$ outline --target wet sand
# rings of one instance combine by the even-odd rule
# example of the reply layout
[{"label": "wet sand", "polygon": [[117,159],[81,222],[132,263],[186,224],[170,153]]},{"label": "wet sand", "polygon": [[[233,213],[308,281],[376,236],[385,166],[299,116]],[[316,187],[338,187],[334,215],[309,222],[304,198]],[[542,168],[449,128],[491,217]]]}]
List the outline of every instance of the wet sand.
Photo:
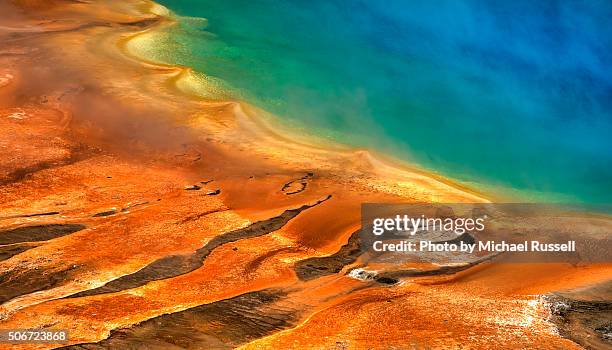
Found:
[{"label": "wet sand", "polygon": [[[255,108],[238,101],[212,100],[196,93],[205,88],[189,68],[169,66],[141,60],[130,49],[130,41],[174,24],[159,8],[147,1],[23,1],[1,2],[0,8],[0,85],[0,257],[0,328],[66,328],[76,348],[331,348],[348,349],[425,348],[579,348],[564,331],[559,332],[544,295],[597,285],[612,279],[611,265],[529,264],[482,264],[451,274],[403,277],[393,284],[351,278],[346,274],[354,267],[365,267],[356,252],[361,202],[483,202],[492,198],[454,184],[451,180],[378,158],[367,151],[327,144],[294,132],[270,127],[273,119],[262,117]],[[26,345],[22,348],[48,349],[59,345]]]}]

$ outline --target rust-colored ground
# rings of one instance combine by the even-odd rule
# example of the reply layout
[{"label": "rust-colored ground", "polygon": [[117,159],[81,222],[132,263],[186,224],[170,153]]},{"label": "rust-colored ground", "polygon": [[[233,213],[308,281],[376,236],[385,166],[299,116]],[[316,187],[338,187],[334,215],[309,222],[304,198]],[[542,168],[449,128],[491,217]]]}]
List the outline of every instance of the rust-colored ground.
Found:
[{"label": "rust-colored ground", "polygon": [[[84,348],[310,348],[314,349],[527,348],[571,349],[579,346],[557,334],[541,295],[612,280],[610,265],[528,264],[486,264],[452,276],[410,279],[393,286],[349,278],[345,272],[359,260],[309,279],[299,279],[295,268],[297,261],[336,254],[358,228],[361,202],[481,202],[486,198],[441,179],[410,168],[398,168],[379,162],[366,151],[328,145],[316,147],[293,141],[269,129],[262,120],[250,117],[254,108],[232,101],[208,101],[179,89],[191,72],[186,68],[164,66],[140,61],[125,50],[130,38],[172,22],[152,12],[153,5],[146,0],[115,1],[0,1],[0,250],[0,328],[41,328],[68,329],[71,340],[65,345],[91,343]],[[206,245],[210,248],[203,260],[193,254]],[[115,289],[91,292],[115,280]],[[60,345],[19,345],[24,348],[54,348]]]}]

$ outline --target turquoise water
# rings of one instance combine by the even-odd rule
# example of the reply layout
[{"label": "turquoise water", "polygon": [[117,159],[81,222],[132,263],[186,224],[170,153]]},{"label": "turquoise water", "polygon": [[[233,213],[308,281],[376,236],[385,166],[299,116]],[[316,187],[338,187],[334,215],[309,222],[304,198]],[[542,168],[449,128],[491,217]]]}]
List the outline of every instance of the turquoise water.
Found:
[{"label": "turquoise water", "polygon": [[183,18],[180,27],[173,30],[172,37],[178,44],[170,54],[172,63],[187,65],[223,81],[234,97],[245,99],[291,123],[348,144],[376,149],[419,164],[453,178],[483,186],[500,186],[521,191],[525,197],[554,200],[593,203],[611,202],[612,189],[612,1],[299,1],[255,1],[163,0],[162,4],[181,16],[207,18],[206,23]]}]

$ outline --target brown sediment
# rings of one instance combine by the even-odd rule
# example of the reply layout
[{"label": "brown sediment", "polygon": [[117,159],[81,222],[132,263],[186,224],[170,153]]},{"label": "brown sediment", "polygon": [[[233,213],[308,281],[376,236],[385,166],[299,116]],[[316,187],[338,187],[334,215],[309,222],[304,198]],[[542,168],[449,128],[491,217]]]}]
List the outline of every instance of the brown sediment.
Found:
[{"label": "brown sediment", "polygon": [[19,296],[52,288],[61,284],[70,278],[70,272],[78,266],[65,266],[54,270],[32,269],[18,269],[10,271],[5,271],[0,274],[0,304]]},{"label": "brown sediment", "polygon": [[49,240],[76,232],[85,229],[87,226],[80,224],[51,224],[47,225],[41,225],[20,227],[13,229],[0,231],[0,245],[11,244],[23,242],[32,242]]},{"label": "brown sediment", "polygon": [[494,258],[498,254],[494,254],[474,260],[470,262],[452,265],[443,265],[433,269],[421,269],[401,270],[391,271],[376,275],[374,278],[377,282],[388,284],[393,284],[398,283],[401,278],[412,277],[438,276],[443,275],[452,275],[479,265]]},{"label": "brown sediment", "polygon": [[113,331],[108,338],[97,343],[80,344],[59,348],[72,350],[81,349],[97,349],[145,347],[149,349],[157,348],[162,349],[206,348],[225,349],[232,349],[237,346],[287,328],[296,324],[299,319],[296,315],[298,311],[286,305],[278,305],[284,294],[282,290],[263,290],[242,295],[189,309],[175,313],[156,317],[132,327],[120,329]]},{"label": "brown sediment", "polygon": [[0,246],[0,261],[2,261],[8,259],[13,256],[33,248],[35,247],[35,245],[25,244],[11,244],[13,245]]},{"label": "brown sediment", "polygon": [[[368,263],[359,261],[357,232],[361,202],[483,202],[486,197],[438,176],[382,160],[367,151],[328,145],[269,127],[273,120],[254,116],[255,108],[240,102],[211,100],[197,73],[189,69],[141,60],[130,50],[174,23],[172,19],[158,15],[164,10],[147,0],[108,0],[92,2],[22,0],[0,3],[0,182],[0,238],[18,244],[1,247],[7,259],[0,261],[0,328],[56,328],[70,331],[70,345],[83,344],[80,348],[181,347],[188,339],[203,348],[245,347],[260,348],[362,348],[451,347],[494,348],[499,346],[569,348],[576,346],[557,334],[534,296],[612,279],[610,265],[526,264],[483,264],[406,276],[379,275],[378,282],[357,280],[345,275],[351,267]],[[80,231],[34,229],[85,225]],[[45,349],[57,346],[40,344],[23,347]],[[330,196],[323,205],[312,205]]]},{"label": "brown sediment", "polygon": [[574,290],[555,293],[547,297],[547,301],[551,310],[551,318],[563,336],[574,341],[587,349],[606,349],[612,347],[612,280],[599,284]]},{"label": "brown sediment", "polygon": [[213,238],[202,247],[196,250],[193,254],[187,255],[179,255],[167,256],[157,260],[134,273],[123,276],[100,287],[84,291],[69,297],[81,297],[114,292],[137,287],[142,286],[152,281],[171,278],[191,272],[197,269],[203,265],[206,258],[213,250],[222,245],[244,239],[261,236],[278,230],[284,226],[287,222],[295,217],[303,211],[318,205],[328,200],[331,196],[324,198],[311,205],[306,204],[296,209],[287,210],[278,216],[265,220],[256,222],[244,228],[221,234]]},{"label": "brown sediment", "polygon": [[85,343],[66,347],[62,349],[92,349],[141,347],[166,349],[171,348],[203,348],[226,349],[234,348],[252,341],[296,326],[304,316],[331,300],[368,287],[368,285],[342,278],[328,278],[310,282],[298,287],[271,288],[247,293],[226,299],[153,318],[139,324],[113,331],[107,339],[96,343]]},{"label": "brown sediment", "polygon": [[315,257],[296,262],[294,268],[298,277],[303,280],[309,280],[332,274],[338,273],[346,266],[355,262],[362,253],[362,251],[359,246],[359,235],[360,231],[355,231],[350,237],[347,243],[340,248],[336,253],[325,257]]},{"label": "brown sediment", "polygon": [[304,191],[307,187],[308,183],[308,179],[314,176],[314,173],[310,172],[304,176],[294,180],[292,180],[284,184],[281,190],[283,192],[287,195],[292,195],[300,193]]},{"label": "brown sediment", "polygon": [[94,214],[92,217],[103,217],[112,215],[117,214],[117,211],[115,210],[108,210],[110,211],[105,211]]}]

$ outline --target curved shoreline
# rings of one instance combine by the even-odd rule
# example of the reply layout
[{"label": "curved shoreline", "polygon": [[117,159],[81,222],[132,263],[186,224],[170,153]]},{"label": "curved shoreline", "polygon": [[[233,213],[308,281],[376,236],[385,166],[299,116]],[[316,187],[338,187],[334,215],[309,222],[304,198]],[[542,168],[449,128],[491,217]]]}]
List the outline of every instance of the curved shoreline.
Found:
[{"label": "curved shoreline", "polygon": [[[237,112],[250,119],[263,131],[282,141],[309,148],[314,151],[321,150],[345,153],[352,153],[357,152],[364,153],[374,166],[384,168],[386,173],[392,173],[396,174],[409,173],[427,177],[475,197],[476,201],[503,201],[504,197],[499,194],[484,193],[480,190],[461,183],[449,177],[409,163],[393,156],[365,148],[355,147],[343,144],[334,140],[327,140],[312,134],[300,134],[286,125],[279,122],[278,118],[270,113],[250,105],[247,101],[233,100],[215,100],[216,103],[234,103],[239,107]],[[151,0],[146,0],[151,3],[149,13],[164,18],[158,24],[141,32],[136,33],[120,41],[119,46],[127,57],[155,67],[162,67],[170,69],[176,69],[180,71],[173,83],[177,91],[188,96],[200,99],[204,97],[180,87],[178,82],[185,78],[185,74],[189,77],[195,72],[193,68],[149,59],[136,49],[129,47],[130,43],[142,37],[151,36],[161,33],[169,27],[177,25],[178,21],[171,10]],[[195,84],[199,83],[192,78],[188,83]],[[197,74],[205,75],[205,73],[197,72]]]},{"label": "curved shoreline", "polygon": [[324,138],[310,132],[298,122],[293,122],[302,130],[296,131],[290,123],[282,120],[273,114],[244,100],[217,98],[207,96],[201,91],[209,91],[210,87],[203,83],[197,76],[202,76],[206,79],[211,79],[203,72],[198,71],[191,67],[148,58],[145,53],[141,52],[135,47],[129,47],[130,43],[143,38],[148,39],[160,34],[167,34],[170,27],[178,25],[182,17],[174,13],[169,9],[153,0],[145,0],[150,3],[148,13],[164,18],[160,23],[143,31],[121,40],[120,46],[125,54],[132,59],[143,62],[148,65],[173,69],[178,69],[182,72],[174,81],[177,91],[191,97],[218,103],[234,103],[238,105],[242,113],[253,120],[255,125],[259,126],[266,132],[285,142],[291,143],[310,148],[314,150],[319,149],[366,153],[378,164],[383,164],[387,167],[395,168],[399,172],[403,171],[423,175],[487,201],[504,203],[529,202],[574,203],[575,199],[569,195],[556,193],[513,188],[511,184],[505,184],[497,182],[493,179],[485,180],[477,176],[463,180],[456,179],[451,173],[445,173],[433,168],[413,163],[409,160],[396,156],[390,153],[373,149],[345,144],[337,140]]}]

